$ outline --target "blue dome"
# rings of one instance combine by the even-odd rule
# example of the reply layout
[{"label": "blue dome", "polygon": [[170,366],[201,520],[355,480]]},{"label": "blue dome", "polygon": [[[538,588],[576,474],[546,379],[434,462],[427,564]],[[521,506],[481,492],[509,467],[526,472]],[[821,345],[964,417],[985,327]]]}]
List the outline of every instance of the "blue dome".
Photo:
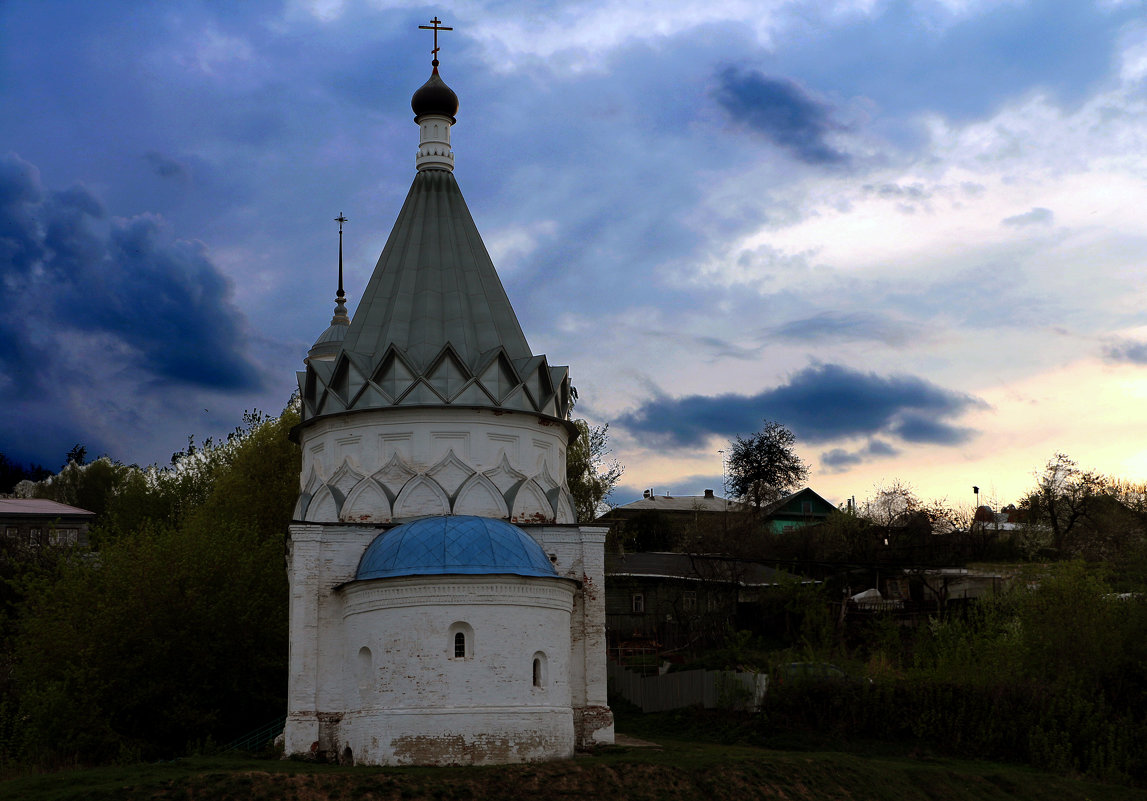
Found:
[{"label": "blue dome", "polygon": [[358,580],[418,575],[468,574],[512,574],[525,576],[556,577],[557,572],[538,543],[518,527],[502,520],[473,516],[439,516],[425,518],[401,525],[378,535],[367,548],[359,563],[356,575]]}]

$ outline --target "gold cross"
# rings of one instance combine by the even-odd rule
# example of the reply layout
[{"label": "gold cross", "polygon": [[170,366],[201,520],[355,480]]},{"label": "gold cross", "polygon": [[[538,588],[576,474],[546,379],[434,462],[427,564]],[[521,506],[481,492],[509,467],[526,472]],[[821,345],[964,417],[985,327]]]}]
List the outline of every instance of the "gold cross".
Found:
[{"label": "gold cross", "polygon": [[419,29],[434,30],[434,46],[432,53],[435,62],[437,62],[437,54],[439,50],[437,39],[437,35],[440,30],[453,30],[453,28],[440,25],[442,21],[436,17],[431,20],[432,25],[420,25]]}]

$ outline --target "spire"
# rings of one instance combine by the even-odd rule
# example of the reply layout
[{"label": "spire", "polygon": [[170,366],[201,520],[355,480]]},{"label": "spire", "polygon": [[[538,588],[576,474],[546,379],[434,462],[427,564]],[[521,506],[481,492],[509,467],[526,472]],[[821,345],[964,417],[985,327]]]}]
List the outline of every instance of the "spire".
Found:
[{"label": "spire", "polygon": [[345,294],[343,286],[343,224],[349,220],[341,213],[334,220],[339,223],[339,251],[338,274],[338,283],[335,312],[330,324],[350,325],[345,304]]},{"label": "spire", "polygon": [[[349,324],[338,324],[342,292],[332,325],[312,350],[306,373],[299,373],[304,423],[333,414],[410,407],[492,409],[538,415],[566,426],[571,403],[568,368],[549,364],[546,357],[532,352],[455,179],[449,138],[459,100],[438,74],[438,45],[435,37],[431,78],[414,94],[411,103],[420,132],[417,172],[405,201]],[[425,30],[447,30],[436,17]]]},{"label": "spire", "polygon": [[451,149],[450,128],[454,123],[458,105],[457,95],[443,81],[438,71],[439,61],[437,57],[439,50],[437,35],[440,30],[454,30],[440,25],[441,21],[435,16],[430,26],[423,25],[418,28],[434,31],[434,47],[432,51],[432,73],[427,82],[414,93],[410,103],[420,130],[420,142],[416,165],[419,171],[435,169],[452,171],[454,166],[454,155]]},{"label": "spire", "polygon": [[333,219],[339,223],[339,251],[338,284],[335,302],[335,310],[329,326],[315,342],[304,361],[309,364],[313,360],[331,361],[335,358],[345,338],[350,322],[345,302],[346,298],[343,286],[343,224],[348,220],[340,210],[339,216]]}]

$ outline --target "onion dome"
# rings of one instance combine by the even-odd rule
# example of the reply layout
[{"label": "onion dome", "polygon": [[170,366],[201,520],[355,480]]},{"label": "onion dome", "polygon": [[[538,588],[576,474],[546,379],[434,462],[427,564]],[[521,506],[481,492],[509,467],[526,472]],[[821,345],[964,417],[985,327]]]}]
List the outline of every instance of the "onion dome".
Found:
[{"label": "onion dome", "polygon": [[428,517],[398,526],[377,536],[365,550],[354,577],[358,580],[419,575],[484,574],[504,574],[541,577],[558,577],[557,572],[539,544],[521,529],[503,520],[466,515]]},{"label": "onion dome", "polygon": [[437,115],[447,117],[453,122],[458,109],[459,103],[457,96],[442,79],[438,73],[437,60],[435,60],[432,74],[428,81],[413,94],[411,105],[416,120],[425,115]]}]

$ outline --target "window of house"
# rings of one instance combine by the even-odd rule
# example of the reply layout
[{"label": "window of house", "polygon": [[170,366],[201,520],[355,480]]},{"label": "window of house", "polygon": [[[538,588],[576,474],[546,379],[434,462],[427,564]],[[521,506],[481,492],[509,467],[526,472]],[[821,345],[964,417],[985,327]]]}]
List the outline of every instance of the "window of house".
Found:
[{"label": "window of house", "polygon": [[697,595],[696,591],[683,591],[682,604],[684,611],[695,611],[697,607]]},{"label": "window of house", "polygon": [[39,546],[41,543],[41,529],[37,528],[32,528],[29,533],[29,541],[32,546]]},{"label": "window of house", "polygon": [[75,545],[78,539],[78,530],[70,528],[52,530],[50,537],[51,543],[55,545]]},{"label": "window of house", "polygon": [[5,535],[7,539],[13,540],[18,538],[18,527],[6,527],[5,531]]},{"label": "window of house", "polygon": [[812,515],[812,505],[811,501],[803,501],[801,509],[803,514],[808,515]]},{"label": "window of house", "polygon": [[632,613],[644,613],[644,595],[641,593],[634,593],[632,596]]}]

